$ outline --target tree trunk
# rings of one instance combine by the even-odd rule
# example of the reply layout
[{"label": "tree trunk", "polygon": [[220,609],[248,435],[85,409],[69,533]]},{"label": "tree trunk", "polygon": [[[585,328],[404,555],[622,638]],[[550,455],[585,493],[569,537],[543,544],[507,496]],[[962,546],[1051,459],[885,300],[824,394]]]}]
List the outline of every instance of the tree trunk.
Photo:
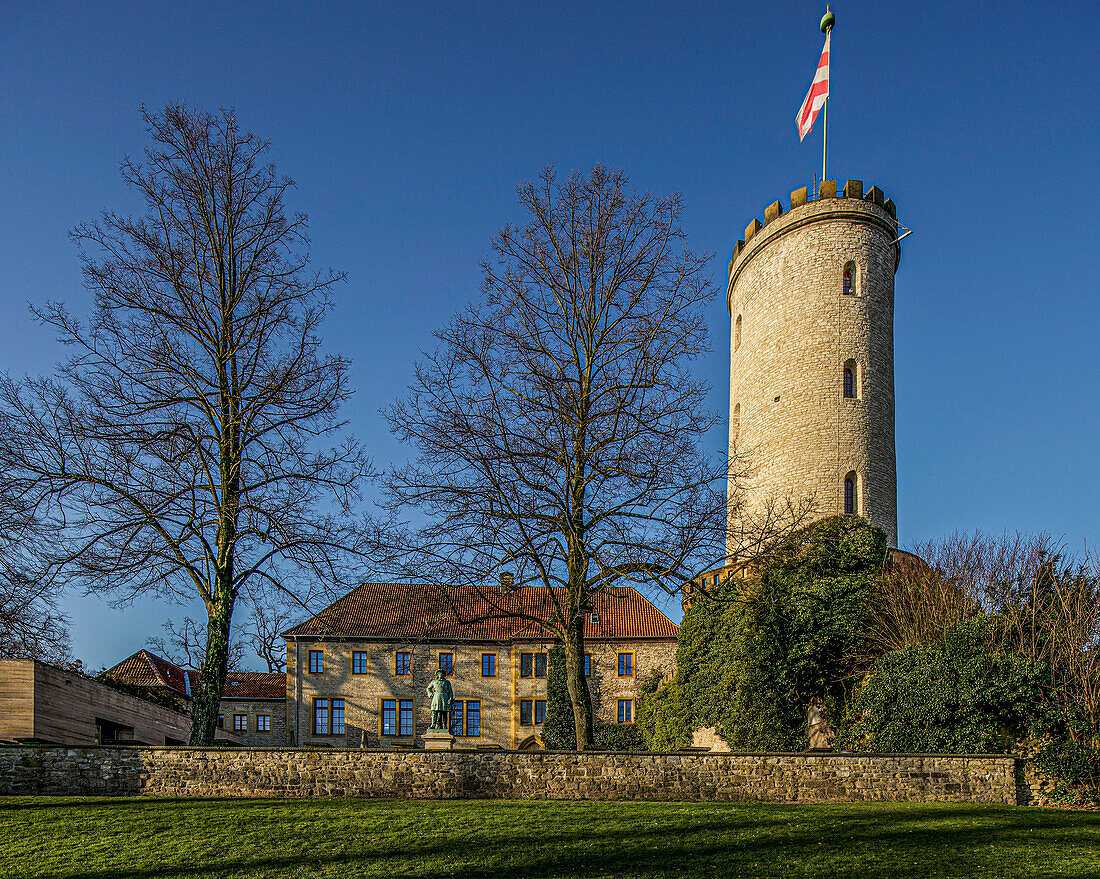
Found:
[{"label": "tree trunk", "polygon": [[193,695],[191,718],[192,723],[189,744],[194,745],[209,745],[214,743],[221,697],[224,690],[228,667],[230,625],[234,602],[232,593],[220,575],[213,599],[208,604],[207,642],[204,666],[200,674],[197,690]]},{"label": "tree trunk", "polygon": [[594,745],[592,706],[587,680],[584,674],[584,627],[585,613],[576,612],[565,630],[566,683],[572,706],[576,733],[577,751],[591,749]]}]

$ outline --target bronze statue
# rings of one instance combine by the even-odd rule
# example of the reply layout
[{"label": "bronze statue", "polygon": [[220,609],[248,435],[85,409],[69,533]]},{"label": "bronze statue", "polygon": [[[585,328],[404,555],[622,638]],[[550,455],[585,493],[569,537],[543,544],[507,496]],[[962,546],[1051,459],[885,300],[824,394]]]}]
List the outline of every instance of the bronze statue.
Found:
[{"label": "bronze statue", "polygon": [[426,689],[426,693],[431,699],[432,721],[430,730],[449,730],[449,717],[453,702],[453,691],[450,682],[446,680],[443,670],[439,669],[436,674],[435,679],[431,681]]}]

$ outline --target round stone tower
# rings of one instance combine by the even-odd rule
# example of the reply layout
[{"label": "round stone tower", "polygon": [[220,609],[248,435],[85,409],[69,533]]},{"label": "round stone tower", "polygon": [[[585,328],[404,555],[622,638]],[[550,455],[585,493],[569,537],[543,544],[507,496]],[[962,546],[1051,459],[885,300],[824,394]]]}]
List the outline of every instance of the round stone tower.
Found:
[{"label": "round stone tower", "polygon": [[763,225],[755,219],[735,247],[729,269],[727,302],[731,323],[730,459],[747,466],[745,480],[730,480],[730,506],[744,521],[757,517],[772,504],[811,504],[814,518],[847,513],[859,514],[886,531],[891,546],[897,546],[897,512],[894,425],[893,320],[894,277],[900,258],[895,206],[875,186],[864,194],[862,181],[849,180],[840,194],[835,181],[823,181],[816,199],[809,200],[806,187],[791,194],[789,211],[778,200],[765,210]]}]

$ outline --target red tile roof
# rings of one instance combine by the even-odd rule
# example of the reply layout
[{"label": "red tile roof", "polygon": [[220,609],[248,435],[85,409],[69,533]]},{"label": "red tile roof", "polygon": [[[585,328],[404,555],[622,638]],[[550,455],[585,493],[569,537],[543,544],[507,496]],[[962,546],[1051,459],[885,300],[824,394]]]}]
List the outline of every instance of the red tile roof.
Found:
[{"label": "red tile roof", "polygon": [[[364,583],[308,620],[283,633],[285,637],[369,638],[386,640],[431,639],[454,641],[500,641],[544,638],[552,635],[535,620],[548,620],[554,608],[546,587],[521,587],[503,594],[466,587],[444,587],[422,584]],[[586,620],[585,639],[675,639],[679,628],[633,587],[611,587],[592,596],[593,608]]]},{"label": "red tile roof", "polygon": [[278,699],[285,699],[287,690],[286,683],[286,675],[282,673],[230,672],[227,676],[226,684],[223,693],[223,698]]},{"label": "red tile roof", "polygon": [[122,683],[138,686],[155,687],[166,687],[182,695],[190,697],[190,693],[186,684],[184,670],[165,659],[142,649],[123,660],[108,670],[105,674]]},{"label": "red tile roof", "polygon": [[[184,669],[157,655],[142,649],[109,669],[105,674],[122,683],[142,687],[165,687],[189,699],[198,686],[199,671]],[[223,698],[282,699],[286,694],[286,678],[284,673],[228,672]]]}]

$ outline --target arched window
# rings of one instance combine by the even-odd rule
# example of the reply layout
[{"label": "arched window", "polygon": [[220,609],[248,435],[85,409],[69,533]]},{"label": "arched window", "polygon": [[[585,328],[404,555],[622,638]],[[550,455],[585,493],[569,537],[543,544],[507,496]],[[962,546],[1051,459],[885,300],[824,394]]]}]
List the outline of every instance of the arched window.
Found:
[{"label": "arched window", "polygon": [[735,351],[741,346],[742,328],[742,317],[740,314],[736,317],[734,331],[734,349]]},{"label": "arched window", "polygon": [[842,376],[843,388],[843,397],[850,399],[861,399],[861,378],[857,362],[853,359],[850,359],[844,363]]},{"label": "arched window", "polygon": [[740,405],[739,403],[734,406],[731,418],[730,433],[731,441],[735,441],[739,438],[740,422]]},{"label": "arched window", "polygon": [[858,478],[856,473],[852,471],[845,476],[844,483],[844,511],[845,515],[853,515],[858,514]]},{"label": "arched window", "polygon": [[855,295],[857,292],[857,268],[855,262],[849,262],[845,264],[843,271],[843,295]]}]

